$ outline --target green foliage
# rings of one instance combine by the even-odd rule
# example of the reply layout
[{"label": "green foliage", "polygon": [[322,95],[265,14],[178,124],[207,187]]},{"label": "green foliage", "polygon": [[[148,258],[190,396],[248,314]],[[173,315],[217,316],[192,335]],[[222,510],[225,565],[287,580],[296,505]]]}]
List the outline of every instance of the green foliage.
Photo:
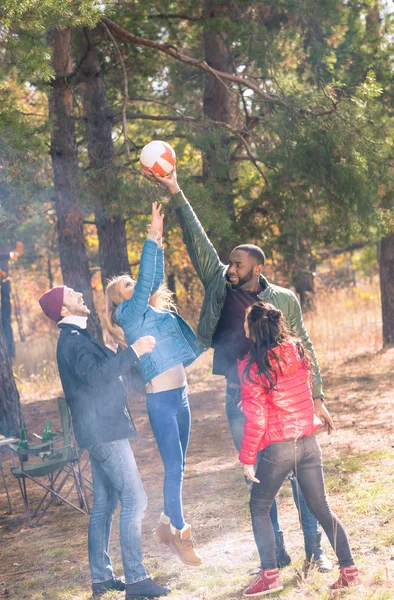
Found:
[{"label": "green foliage", "polygon": [[367,277],[371,277],[377,274],[379,270],[378,264],[377,253],[377,248],[376,244],[372,245],[369,245],[365,247],[360,251],[356,253],[353,257],[352,262],[354,269],[359,272],[362,276]]},{"label": "green foliage", "polygon": [[38,126],[23,116],[17,107],[15,95],[0,84],[3,102],[0,116],[0,231],[18,225],[28,210],[33,208],[36,203],[41,201],[45,195],[45,190],[41,176],[46,152],[44,132],[46,127]]},{"label": "green foliage", "polygon": [[17,67],[20,80],[37,81],[48,81],[52,73],[50,65],[50,53],[46,44],[46,34],[52,28],[85,27],[93,28],[102,16],[102,5],[101,1],[83,0],[3,0],[0,6],[0,20],[2,24],[2,38],[6,42],[7,54],[6,60]]},{"label": "green foliage", "polygon": [[[99,47],[108,98],[113,115],[114,160],[105,173],[94,172],[89,166],[84,119],[76,120],[80,169],[78,186],[82,206],[88,216],[98,200],[109,210],[121,210],[129,221],[131,236],[139,239],[151,199],[163,194],[137,174],[140,148],[151,139],[166,139],[176,148],[179,178],[215,243],[249,241],[261,244],[291,278],[298,269],[313,269],[322,246],[342,247],[356,240],[376,239],[393,228],[392,204],[393,190],[393,108],[394,88],[393,17],[385,3],[373,0],[345,3],[288,0],[274,4],[269,0],[215,3],[216,17],[191,20],[170,17],[179,11],[179,3],[168,0],[106,3],[83,0],[47,0],[43,2],[6,0],[0,9],[0,16],[5,26],[6,51],[0,67],[4,78],[17,77],[17,81],[40,81],[39,91],[45,100],[46,89],[40,84],[52,76],[45,32],[54,27],[74,27],[75,85],[76,115],[82,117],[82,99],[78,85],[78,68],[88,48],[84,28],[94,28],[103,13],[137,36],[172,45],[193,58],[204,59],[204,34],[216,30],[230,58],[232,73],[248,77],[263,90],[276,96],[277,102],[266,102],[246,86],[227,83],[231,109],[229,129],[203,118],[204,74],[155,50],[111,38],[102,26],[96,29],[94,42]],[[8,167],[8,193],[14,196],[46,198],[50,184],[45,158],[48,128],[22,118],[20,105],[7,118],[19,121],[13,140],[8,127],[8,146],[15,146],[22,175],[15,177],[19,169]],[[120,121],[124,99],[124,68],[128,77],[127,130],[128,154]],[[197,17],[204,7],[187,0],[182,3],[182,13]],[[208,155],[211,167],[203,175],[202,162]]]}]

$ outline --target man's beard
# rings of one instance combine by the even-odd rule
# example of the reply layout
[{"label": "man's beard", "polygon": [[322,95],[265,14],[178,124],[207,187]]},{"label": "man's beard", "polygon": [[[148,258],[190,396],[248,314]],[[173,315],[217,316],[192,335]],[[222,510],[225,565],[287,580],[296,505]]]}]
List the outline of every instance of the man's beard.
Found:
[{"label": "man's beard", "polygon": [[74,316],[87,317],[90,315],[90,311],[88,307],[85,305],[80,305],[72,311]]},{"label": "man's beard", "polygon": [[238,289],[240,288],[247,283],[253,278],[253,267],[243,278],[239,278],[238,282],[235,284],[230,281],[229,276],[227,273],[226,275],[227,280],[231,283],[232,289]]}]

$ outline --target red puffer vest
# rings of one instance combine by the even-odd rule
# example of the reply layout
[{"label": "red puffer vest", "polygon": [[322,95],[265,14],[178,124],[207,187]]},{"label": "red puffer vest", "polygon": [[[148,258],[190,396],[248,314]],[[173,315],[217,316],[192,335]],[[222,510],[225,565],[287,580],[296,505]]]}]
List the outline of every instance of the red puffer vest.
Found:
[{"label": "red puffer vest", "polygon": [[314,415],[314,405],[311,392],[311,373],[304,365],[294,342],[290,341],[278,346],[275,350],[275,354],[279,358],[282,371],[277,367],[275,369],[278,375],[276,390],[267,392],[261,382],[268,380],[263,376],[259,376],[256,364],[252,365],[251,376],[256,383],[251,382],[245,373],[247,357],[237,363],[240,380],[242,406],[245,419],[244,432],[239,457],[242,464],[255,465],[258,452],[273,442],[278,442],[311,435],[317,431],[322,425],[321,421]]}]

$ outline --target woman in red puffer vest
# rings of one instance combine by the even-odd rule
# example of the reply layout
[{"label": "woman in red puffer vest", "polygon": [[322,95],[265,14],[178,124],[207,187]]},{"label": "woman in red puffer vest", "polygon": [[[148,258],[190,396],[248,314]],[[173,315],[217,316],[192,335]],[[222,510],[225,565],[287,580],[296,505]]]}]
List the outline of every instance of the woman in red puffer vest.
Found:
[{"label": "woman in red puffer vest", "polygon": [[[246,311],[245,331],[251,342],[251,351],[238,365],[240,378],[242,407],[245,417],[244,433],[239,458],[244,467],[244,473],[253,483],[250,504],[254,536],[261,560],[261,570],[259,576],[244,592],[244,596],[256,596],[283,589],[276,564],[274,534],[269,515],[269,510],[276,495],[289,472],[293,470],[310,509],[323,527],[338,558],[340,569],[340,576],[330,589],[337,589],[359,584],[358,570],[354,563],[344,528],[338,518],[329,507],[325,493],[321,449],[314,433],[323,425],[314,414],[314,406],[311,391],[311,374],[309,358],[301,343],[287,329],[282,313],[271,304],[257,302]],[[254,467],[260,450],[261,454],[256,473]]]}]

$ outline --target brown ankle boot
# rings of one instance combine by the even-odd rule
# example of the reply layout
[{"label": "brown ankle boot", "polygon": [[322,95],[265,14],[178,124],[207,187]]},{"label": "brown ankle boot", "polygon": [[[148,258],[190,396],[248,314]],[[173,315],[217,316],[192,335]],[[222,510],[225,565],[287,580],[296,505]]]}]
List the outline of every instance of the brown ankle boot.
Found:
[{"label": "brown ankle boot", "polygon": [[171,533],[170,547],[179,557],[185,564],[192,566],[197,566],[201,564],[202,560],[195,548],[193,539],[191,533],[191,526],[186,524],[182,530],[177,530],[171,523],[170,527]]},{"label": "brown ankle boot", "polygon": [[160,518],[159,526],[154,531],[154,539],[159,542],[165,544],[169,546],[172,536],[170,528],[170,518],[163,513],[161,513]]}]

